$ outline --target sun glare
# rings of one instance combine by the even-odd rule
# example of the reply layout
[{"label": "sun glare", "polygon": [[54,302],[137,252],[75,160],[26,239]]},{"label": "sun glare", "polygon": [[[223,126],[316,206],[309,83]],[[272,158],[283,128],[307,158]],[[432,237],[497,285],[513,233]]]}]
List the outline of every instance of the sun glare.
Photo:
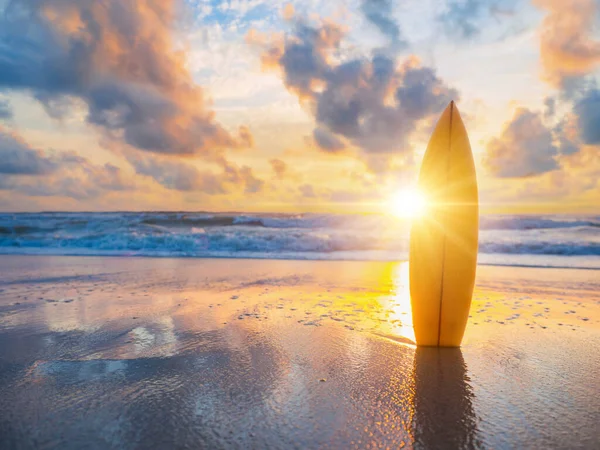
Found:
[{"label": "sun glare", "polygon": [[408,188],[400,191],[391,199],[390,206],[391,213],[398,217],[407,218],[413,218],[421,216],[425,212],[426,206],[426,200],[424,195],[416,189],[412,188]]}]

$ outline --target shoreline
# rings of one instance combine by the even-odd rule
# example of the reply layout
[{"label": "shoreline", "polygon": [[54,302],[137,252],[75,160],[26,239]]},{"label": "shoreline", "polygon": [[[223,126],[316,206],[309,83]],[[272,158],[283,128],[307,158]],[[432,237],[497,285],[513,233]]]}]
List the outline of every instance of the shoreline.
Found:
[{"label": "shoreline", "polygon": [[[205,256],[173,255],[130,255],[119,253],[118,251],[113,254],[77,253],[27,253],[5,252],[0,247],[0,256],[37,257],[99,258],[156,259],[211,260],[238,260],[273,261],[340,262],[375,263],[394,263],[398,264],[407,262],[409,258],[391,259],[377,259],[319,258],[275,257],[274,255],[258,256],[246,256],[242,255],[230,256],[217,256],[219,255]],[[507,267],[541,269],[554,269],[600,271],[600,265],[596,267],[563,266],[557,265],[548,266],[530,264],[511,264],[478,262],[477,267]],[[557,256],[566,258],[575,257],[579,255],[535,255],[540,257],[547,256]],[[510,253],[505,256],[512,256]]]}]

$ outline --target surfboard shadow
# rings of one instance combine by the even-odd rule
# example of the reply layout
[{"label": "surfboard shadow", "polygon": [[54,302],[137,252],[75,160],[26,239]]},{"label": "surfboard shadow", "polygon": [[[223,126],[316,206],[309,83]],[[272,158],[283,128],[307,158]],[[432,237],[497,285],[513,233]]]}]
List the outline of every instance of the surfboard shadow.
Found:
[{"label": "surfboard shadow", "polygon": [[478,438],[477,419],[473,406],[474,395],[471,388],[466,366],[460,348],[448,348],[420,347],[416,349],[414,364],[415,395],[414,399],[415,413],[413,425],[415,448],[434,449],[457,449],[482,448],[482,443]]}]

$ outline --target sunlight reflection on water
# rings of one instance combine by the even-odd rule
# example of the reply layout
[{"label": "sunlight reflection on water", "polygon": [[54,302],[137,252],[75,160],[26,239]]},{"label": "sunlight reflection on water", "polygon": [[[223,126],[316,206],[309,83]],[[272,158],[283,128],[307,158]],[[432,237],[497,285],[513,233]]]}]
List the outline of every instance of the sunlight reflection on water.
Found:
[{"label": "sunlight reflection on water", "polygon": [[381,332],[377,331],[374,333],[401,343],[410,344],[415,344],[415,338],[413,325],[409,283],[409,262],[402,262],[400,263],[392,263],[388,265],[382,275],[381,283],[389,286],[389,295],[383,296],[379,299],[380,305],[380,311],[386,311],[386,323]]},{"label": "sunlight reflection on water", "polygon": [[415,338],[412,317],[409,280],[409,262],[401,262],[396,268],[396,290],[395,305],[393,306],[393,310],[396,317],[400,321],[401,325],[399,329],[400,335],[415,342]]}]

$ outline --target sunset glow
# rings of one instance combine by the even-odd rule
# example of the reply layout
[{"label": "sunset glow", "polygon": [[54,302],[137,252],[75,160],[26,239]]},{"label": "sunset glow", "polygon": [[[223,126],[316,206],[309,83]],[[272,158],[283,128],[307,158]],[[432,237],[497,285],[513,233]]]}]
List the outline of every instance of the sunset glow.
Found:
[{"label": "sunset glow", "polygon": [[426,212],[427,206],[426,196],[416,188],[407,188],[400,191],[393,196],[390,202],[390,208],[393,215],[402,218],[413,218],[422,216]]},{"label": "sunset glow", "polygon": [[597,351],[600,333],[600,0],[0,0],[0,394],[0,448],[380,448],[600,448]]},{"label": "sunset glow", "polygon": [[[393,187],[414,180],[433,124],[450,100],[457,100],[469,131],[480,187],[482,212],[522,213],[597,212],[600,201],[597,124],[591,118],[598,117],[598,55],[587,50],[599,46],[594,32],[598,6],[593,0],[579,0],[577,9],[557,0],[511,1],[500,9],[481,2],[460,1],[381,3],[335,1],[327,2],[207,1],[155,0],[91,2],[44,0],[33,2],[5,2],[0,13],[0,211],[80,211],[135,210],[352,213],[373,212],[388,200]],[[402,216],[418,214],[420,208],[401,194],[392,208]]]}]

